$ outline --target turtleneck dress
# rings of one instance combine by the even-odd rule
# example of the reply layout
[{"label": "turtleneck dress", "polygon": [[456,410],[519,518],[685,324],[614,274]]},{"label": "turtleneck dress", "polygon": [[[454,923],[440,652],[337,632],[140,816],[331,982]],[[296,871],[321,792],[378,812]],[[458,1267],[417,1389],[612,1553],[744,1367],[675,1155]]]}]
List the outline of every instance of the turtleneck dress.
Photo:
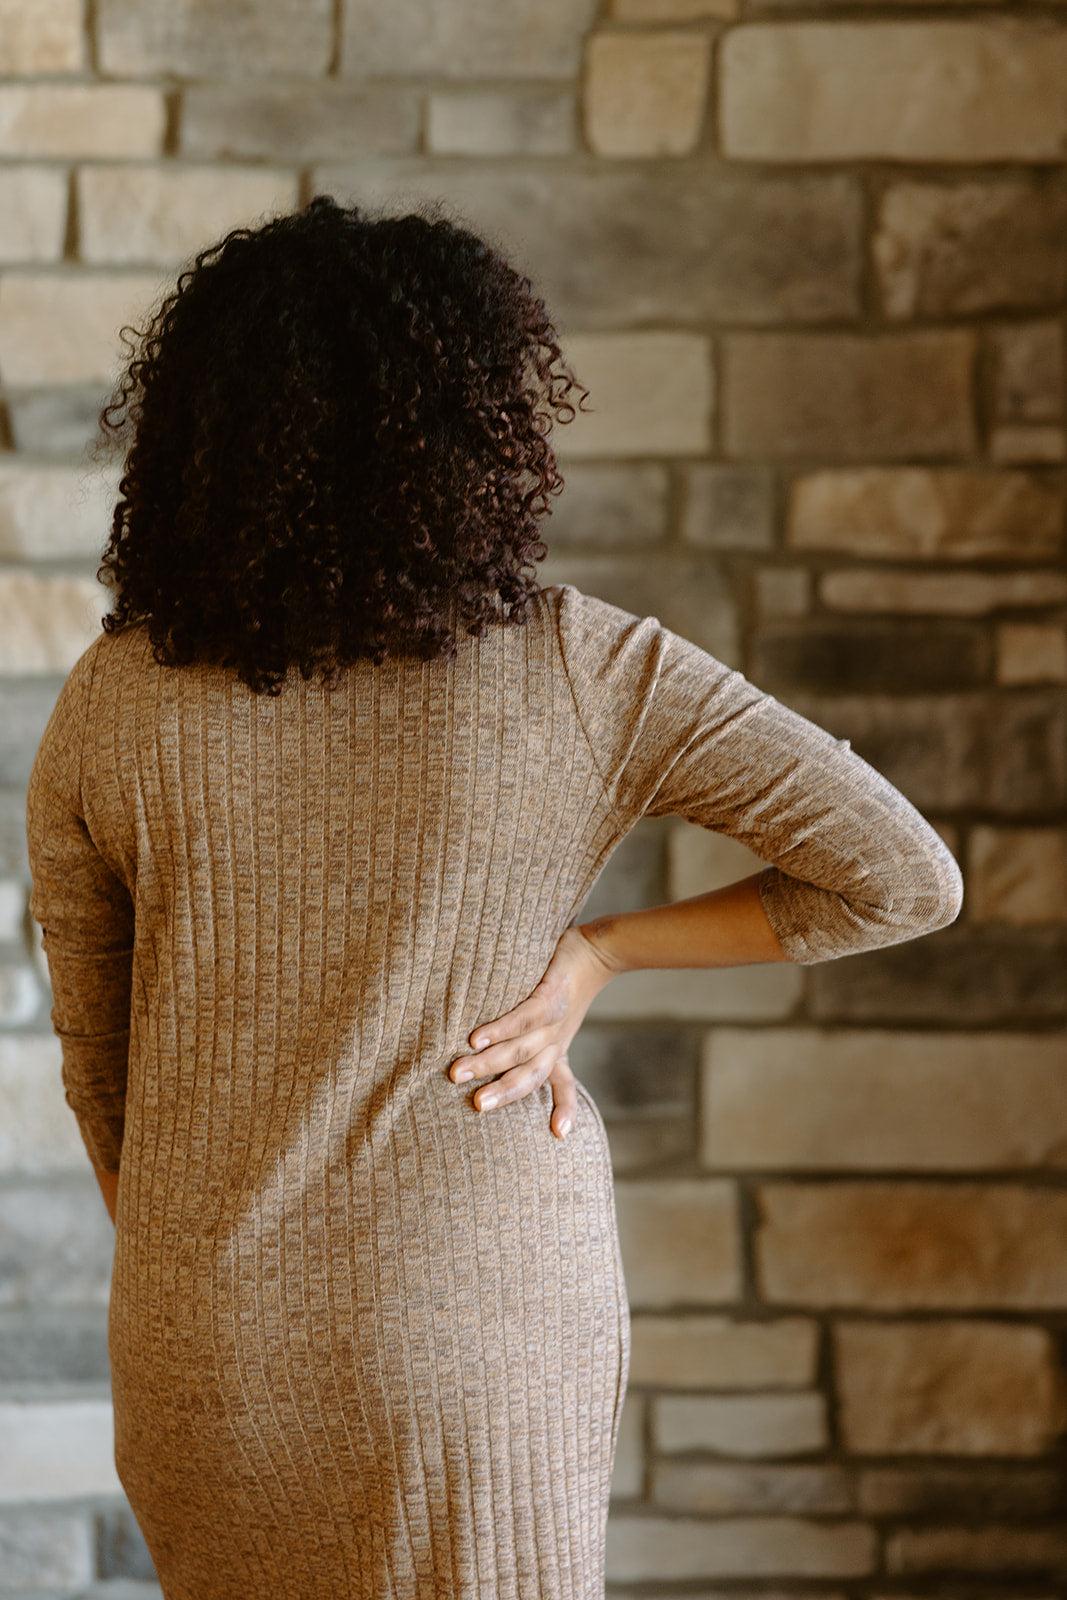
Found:
[{"label": "turtleneck dress", "polygon": [[768,918],[791,959],[807,964],[929,932],[957,914],[960,875],[940,839],[903,797],[853,752],[678,634],[564,584],[540,590],[524,624],[492,623],[481,639],[460,631],[455,659],[358,661],[332,689],[291,670],[279,696],[256,695],[226,666],[158,666],[143,625],[100,634],[63,686],[34,764],[27,807],[35,916],[44,930],[65,1092],[94,1166],[119,1175],[108,1328],[117,1471],[170,1600],[600,1600],[610,1476],[629,1362],[629,1324],[605,1125],[585,1088],[569,1136],[551,1134],[551,1088],[481,1114],[447,1072],[478,1023],[495,1019],[530,994],[611,853],[641,817],[672,814],[741,840],[768,863],[759,887]]}]

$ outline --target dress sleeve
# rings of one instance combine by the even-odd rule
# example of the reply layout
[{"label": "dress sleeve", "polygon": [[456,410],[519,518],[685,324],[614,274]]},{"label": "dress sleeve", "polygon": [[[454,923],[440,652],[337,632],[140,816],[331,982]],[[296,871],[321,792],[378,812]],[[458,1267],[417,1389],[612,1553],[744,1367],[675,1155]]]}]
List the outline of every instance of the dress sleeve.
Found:
[{"label": "dress sleeve", "polygon": [[37,753],[27,794],[27,830],[32,880],[30,911],[42,929],[53,995],[52,1023],[61,1043],[64,1096],[74,1112],[91,1162],[99,1169],[113,1173],[119,1169],[124,1123],[129,1033],[134,915],[130,893],[99,853],[86,818],[82,780],[83,748],[90,721],[95,646],[90,648],[75,666],[60,693]]},{"label": "dress sleeve", "polygon": [[638,617],[566,585],[560,587],[557,616],[561,652],[580,720],[610,803],[625,830],[643,816],[676,815],[742,842],[769,865],[760,878],[763,909],[788,956],[797,963],[810,964],[931,933],[957,917],[963,896],[960,870],[939,836],[908,801],[848,745],[776,701],[693,643],[663,627],[655,616]]}]

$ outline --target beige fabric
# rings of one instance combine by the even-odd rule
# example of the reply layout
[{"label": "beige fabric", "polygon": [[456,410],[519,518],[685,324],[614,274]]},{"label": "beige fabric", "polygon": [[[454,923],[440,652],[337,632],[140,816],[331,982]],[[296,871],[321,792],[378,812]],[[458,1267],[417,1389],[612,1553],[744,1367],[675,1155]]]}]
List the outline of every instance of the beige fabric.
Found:
[{"label": "beige fabric", "polygon": [[454,663],[360,662],[332,692],[292,675],[280,698],[257,697],[223,668],[158,668],[142,628],[96,640],[65,683],[32,772],[28,812],[35,915],[45,930],[67,1096],[94,1162],[121,1171],[109,1327],[118,1469],[170,1600],[424,1600],[596,1600],[603,1592],[604,1520],[630,1341],[608,1150],[600,1114],[583,1089],[575,1129],[562,1143],[549,1132],[550,1089],[482,1115],[446,1074],[477,1022],[495,1017],[529,993],[611,852],[640,816],[676,813],[741,839],[774,863],[761,885],[768,914],[793,957],[808,962],[924,933],[958,910],[959,874],[939,839],[902,798],[850,751],[669,630],[565,586],[543,590],[527,625],[462,636]]}]

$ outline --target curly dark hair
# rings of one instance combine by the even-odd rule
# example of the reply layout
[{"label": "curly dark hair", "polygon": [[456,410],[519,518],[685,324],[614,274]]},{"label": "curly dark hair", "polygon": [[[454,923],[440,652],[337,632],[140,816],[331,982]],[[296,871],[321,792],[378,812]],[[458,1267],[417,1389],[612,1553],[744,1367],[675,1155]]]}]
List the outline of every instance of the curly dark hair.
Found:
[{"label": "curly dark hair", "polygon": [[198,255],[141,329],[122,329],[129,360],[100,417],[101,445],[125,449],[125,469],[99,578],[116,592],[105,631],[145,623],[160,665],[207,661],[232,666],[255,692],[277,694],[291,666],[331,684],[358,657],[454,657],[459,626],[480,637],[490,621],[522,623],[538,586],[532,564],[548,554],[536,527],[563,483],[548,436],[554,421],[570,421],[588,395],[566,364],[544,302],[497,250],[433,208],[425,214],[374,218],[320,194],[301,211],[233,232]]}]

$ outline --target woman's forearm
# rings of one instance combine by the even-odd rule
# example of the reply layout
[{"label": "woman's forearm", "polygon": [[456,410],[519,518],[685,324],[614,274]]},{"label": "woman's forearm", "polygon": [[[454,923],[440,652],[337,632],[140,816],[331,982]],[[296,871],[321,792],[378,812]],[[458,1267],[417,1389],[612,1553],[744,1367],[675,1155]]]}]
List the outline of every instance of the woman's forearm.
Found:
[{"label": "woman's forearm", "polygon": [[618,973],[649,968],[708,968],[789,960],[768,919],[759,893],[760,872],[734,884],[698,896],[649,909],[603,916],[579,925],[582,933],[592,942],[607,964]]}]

